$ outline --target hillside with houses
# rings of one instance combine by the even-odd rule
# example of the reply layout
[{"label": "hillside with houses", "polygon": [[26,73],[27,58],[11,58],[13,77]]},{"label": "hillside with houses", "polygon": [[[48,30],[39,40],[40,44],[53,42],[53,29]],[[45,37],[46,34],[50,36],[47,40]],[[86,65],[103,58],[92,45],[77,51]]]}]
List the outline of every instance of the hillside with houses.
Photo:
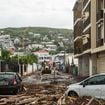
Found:
[{"label": "hillside with houses", "polygon": [[66,61],[65,59],[68,53],[73,53],[73,31],[68,29],[57,29],[51,28],[33,27],[27,27],[23,28],[9,28],[1,29],[0,31],[0,35],[1,61],[1,65],[4,65],[2,66],[1,67],[1,72],[4,68],[7,71],[12,70],[16,72],[18,72],[22,75],[29,73],[28,74],[41,67],[42,63],[46,61],[48,65],[52,66],[54,61],[57,65],[57,69],[64,70],[66,62],[68,67],[68,63],[72,63],[71,61],[68,62],[69,59],[68,56]]},{"label": "hillside with houses", "polygon": [[16,47],[19,46],[23,47],[23,46],[28,49],[34,50],[41,49],[43,48],[48,50],[52,54],[59,53],[57,52],[64,50],[62,51],[66,50],[66,52],[71,52],[72,54],[73,50],[73,31],[69,29],[60,29],[52,28],[36,27],[25,27],[23,28],[9,28],[1,29],[1,34],[6,35],[10,35],[11,38],[14,43],[14,44]]}]

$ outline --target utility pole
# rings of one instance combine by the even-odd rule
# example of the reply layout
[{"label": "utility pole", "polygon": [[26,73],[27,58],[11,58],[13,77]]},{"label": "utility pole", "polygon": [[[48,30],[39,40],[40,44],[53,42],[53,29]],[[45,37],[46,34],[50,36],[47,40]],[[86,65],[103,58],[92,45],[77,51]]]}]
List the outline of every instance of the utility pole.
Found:
[{"label": "utility pole", "polygon": [[20,76],[21,74],[21,66],[19,60],[19,49],[18,51],[18,60],[19,72]]},{"label": "utility pole", "polygon": [[[24,43],[24,35],[27,29],[28,28],[24,29],[22,37],[22,41],[23,53],[23,55],[25,51],[23,50],[25,50]],[[21,74],[24,74],[24,62],[22,65],[22,71],[23,73]]]},{"label": "utility pole", "polygon": [[[23,53],[25,53],[25,49],[24,42],[24,34],[26,34],[26,32],[28,29],[29,28],[25,28],[23,32],[22,39],[22,41]],[[22,67],[22,71],[24,75],[24,72],[25,66],[23,62]]]}]

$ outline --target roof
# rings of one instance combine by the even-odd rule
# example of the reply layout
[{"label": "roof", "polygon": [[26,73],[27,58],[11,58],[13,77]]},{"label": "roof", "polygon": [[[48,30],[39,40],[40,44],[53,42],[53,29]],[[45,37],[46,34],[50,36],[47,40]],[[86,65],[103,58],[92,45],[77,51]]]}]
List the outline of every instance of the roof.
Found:
[{"label": "roof", "polygon": [[76,0],[75,5],[74,3],[73,12],[76,8],[77,10],[78,4],[80,6],[79,2],[80,3],[84,1],[82,0]]},{"label": "roof", "polygon": [[48,53],[48,51],[46,50],[39,50],[34,53]]},{"label": "roof", "polygon": [[6,74],[15,75],[17,73],[13,72],[0,72],[0,74]]}]

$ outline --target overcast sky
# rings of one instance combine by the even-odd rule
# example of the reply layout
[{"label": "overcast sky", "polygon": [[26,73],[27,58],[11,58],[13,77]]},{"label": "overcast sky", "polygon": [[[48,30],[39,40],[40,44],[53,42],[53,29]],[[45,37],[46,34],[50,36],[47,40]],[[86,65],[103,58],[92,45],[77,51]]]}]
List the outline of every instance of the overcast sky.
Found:
[{"label": "overcast sky", "polygon": [[0,0],[0,28],[11,27],[20,27],[29,26],[33,26],[37,27],[38,26],[52,27],[61,28],[67,28],[72,29],[73,24],[72,9],[76,0]]}]

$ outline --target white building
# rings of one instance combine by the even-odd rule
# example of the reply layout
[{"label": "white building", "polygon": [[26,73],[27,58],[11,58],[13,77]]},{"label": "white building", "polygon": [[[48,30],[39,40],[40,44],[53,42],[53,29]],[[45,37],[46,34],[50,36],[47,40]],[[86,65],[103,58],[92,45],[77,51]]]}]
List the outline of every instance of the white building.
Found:
[{"label": "white building", "polygon": [[46,45],[46,47],[48,50],[49,51],[56,51],[57,50],[57,46],[55,45]]},{"label": "white building", "polygon": [[32,48],[43,48],[45,46],[41,44],[32,44],[32,46],[31,44]]},{"label": "white building", "polygon": [[38,63],[41,63],[45,61],[49,61],[53,58],[49,55],[49,52],[45,50],[40,50],[32,53],[34,53],[34,54],[38,56]]},{"label": "white building", "polygon": [[0,38],[0,43],[3,49],[10,50],[15,50],[15,48],[13,42],[11,40],[10,35],[1,35]]},{"label": "white building", "polygon": [[68,61],[71,66],[72,63],[72,59],[73,61],[73,62],[77,67],[78,65],[78,58],[74,58],[74,54],[67,54],[65,57],[65,62],[68,63]]}]

